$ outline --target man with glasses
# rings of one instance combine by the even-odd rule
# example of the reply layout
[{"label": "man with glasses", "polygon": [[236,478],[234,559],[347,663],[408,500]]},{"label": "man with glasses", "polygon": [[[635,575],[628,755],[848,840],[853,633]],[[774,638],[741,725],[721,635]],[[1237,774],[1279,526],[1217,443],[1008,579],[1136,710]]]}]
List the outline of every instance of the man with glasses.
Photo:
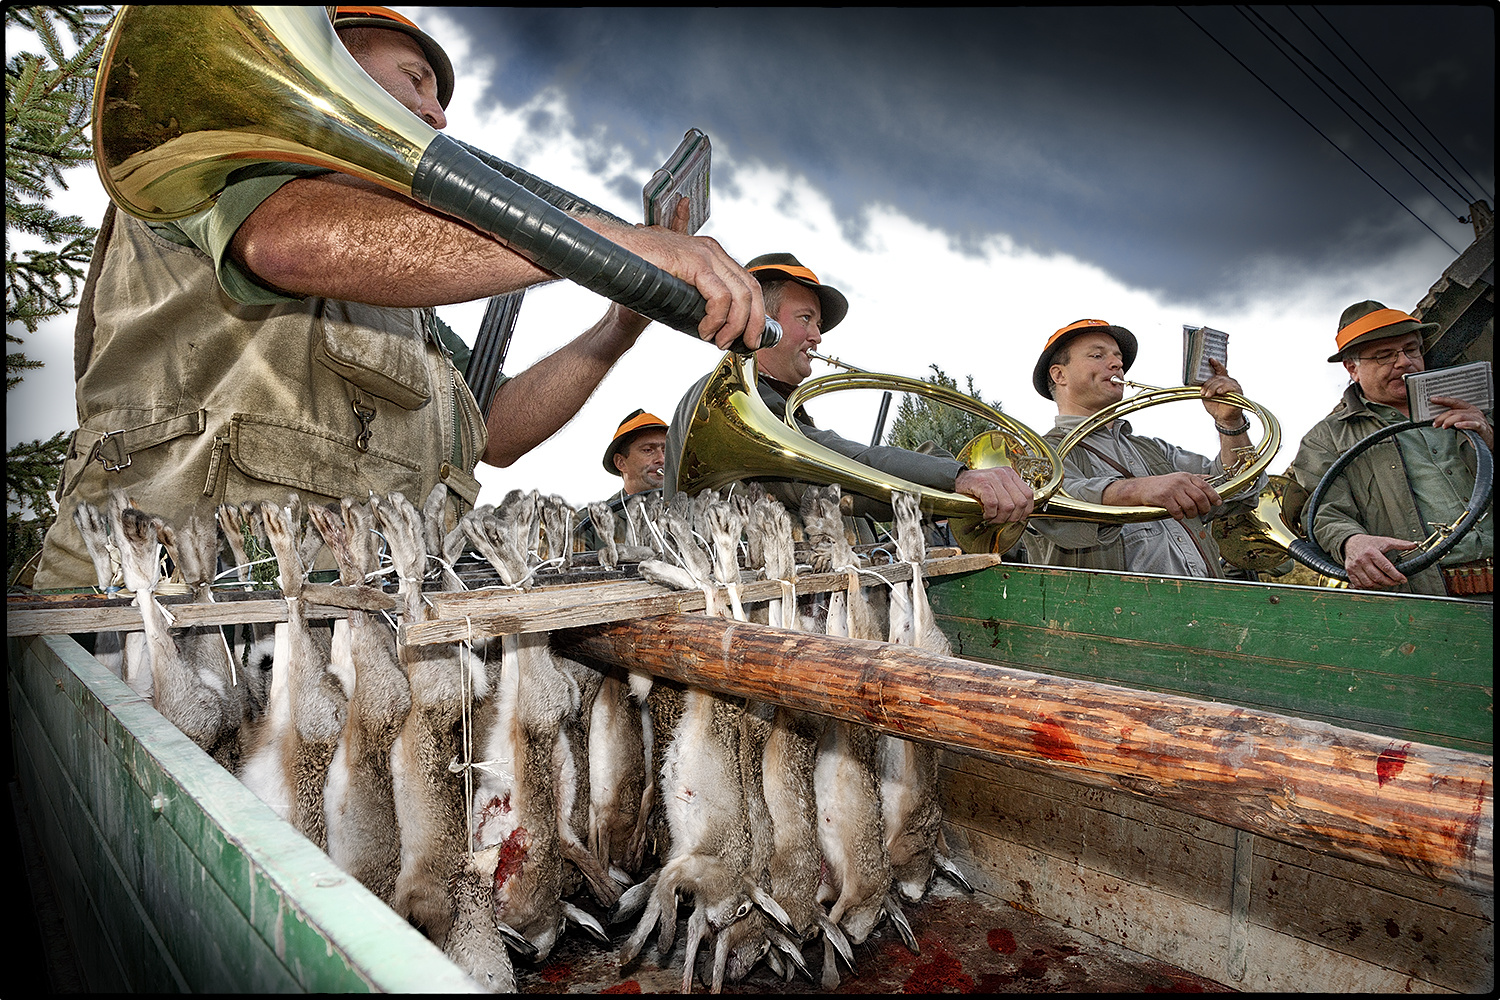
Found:
[{"label": "man with glasses", "polygon": [[[1447,407],[1431,423],[1377,443],[1362,454],[1328,490],[1312,530],[1319,545],[1345,566],[1351,587],[1493,599],[1493,520],[1488,514],[1444,558],[1440,564],[1408,577],[1397,571],[1387,553],[1414,550],[1438,526],[1455,522],[1464,511],[1471,491],[1477,461],[1464,430],[1473,430],[1493,450],[1493,426],[1479,409],[1458,399],[1434,397],[1434,402]],[[1335,354],[1327,360],[1343,364],[1352,381],[1337,407],[1305,435],[1289,472],[1305,489],[1313,490],[1332,463],[1362,439],[1382,428],[1411,419],[1404,375],[1424,371],[1423,336],[1439,328],[1375,301],[1363,301],[1346,309],[1340,319]]]}]

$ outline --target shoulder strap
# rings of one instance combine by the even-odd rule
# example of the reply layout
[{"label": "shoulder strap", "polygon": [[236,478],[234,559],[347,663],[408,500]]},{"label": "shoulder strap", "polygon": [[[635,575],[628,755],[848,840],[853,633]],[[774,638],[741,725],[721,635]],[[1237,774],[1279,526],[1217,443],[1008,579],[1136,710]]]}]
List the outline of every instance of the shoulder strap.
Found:
[{"label": "shoulder strap", "polygon": [[[1217,558],[1208,551],[1192,529],[1184,525],[1184,530],[1198,551],[1205,564],[1205,568],[1212,574],[1217,576]],[[1079,442],[1079,446],[1100,459],[1116,470],[1125,478],[1136,478],[1132,473],[1108,456],[1084,442]]]},{"label": "shoulder strap", "polygon": [[1079,446],[1104,462],[1118,472],[1125,478],[1135,478],[1132,473],[1110,457],[1097,449],[1084,442],[1079,442]]}]

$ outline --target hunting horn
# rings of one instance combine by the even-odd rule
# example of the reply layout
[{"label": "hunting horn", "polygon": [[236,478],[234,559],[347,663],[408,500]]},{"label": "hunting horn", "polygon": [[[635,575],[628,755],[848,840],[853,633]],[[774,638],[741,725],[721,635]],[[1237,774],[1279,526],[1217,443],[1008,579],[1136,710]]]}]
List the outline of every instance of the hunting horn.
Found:
[{"label": "hunting horn", "polygon": [[[810,356],[849,372],[818,377],[803,383],[788,403],[788,412],[795,412],[797,406],[816,395],[840,389],[867,388],[915,392],[989,419],[998,426],[975,436],[960,449],[956,458],[970,469],[1010,466],[1037,489],[1035,517],[1106,524],[1120,524],[1156,520],[1169,516],[1163,508],[1151,506],[1121,506],[1095,503],[1070,497],[1061,489],[1062,449],[1054,450],[1039,434],[1003,412],[983,404],[971,410],[975,400],[954,390],[901,376],[872,373],[835,358],[808,351]],[[998,536],[1007,549],[1019,536],[1020,530]],[[967,551],[1004,551],[971,548],[960,539]],[[787,423],[796,432],[797,428],[790,418]],[[964,520],[960,526],[972,527]]]},{"label": "hunting horn", "polygon": [[[119,8],[109,31],[95,83],[94,148],[100,179],[114,204],[140,219],[164,221],[188,216],[209,206],[238,170],[258,163],[287,162],[318,166],[372,181],[491,235],[541,267],[672,328],[695,336],[706,303],[695,288],[597,233],[535,195],[450,138],[431,128],[373,81],[339,42],[326,7],[130,5]],[[775,344],[781,330],[768,319],[760,346]]]},{"label": "hunting horn", "polygon": [[[1428,421],[1409,421],[1381,427],[1355,444],[1331,464],[1310,493],[1291,477],[1271,476],[1254,509],[1225,517],[1222,529],[1217,521],[1213,530],[1224,557],[1239,567],[1257,571],[1273,571],[1289,556],[1318,574],[1320,586],[1347,586],[1348,574],[1340,559],[1323,550],[1310,534],[1319,509],[1333,484],[1363,452],[1399,433],[1432,423]],[[1479,521],[1489,507],[1493,491],[1493,456],[1477,431],[1460,429],[1476,452],[1476,472],[1474,488],[1460,518],[1453,525],[1440,525],[1416,547],[1388,557],[1399,573],[1409,576],[1437,563]]]},{"label": "hunting horn", "polygon": [[[1215,398],[1254,413],[1262,428],[1262,439],[1245,461],[1210,483],[1221,496],[1235,496],[1256,481],[1280,449],[1281,433],[1279,421],[1269,410],[1237,393],[1230,393]],[[1056,448],[1058,456],[1062,460],[1091,433],[1128,414],[1163,403],[1202,398],[1200,386],[1190,385],[1167,388],[1154,387],[1116,377],[1116,383],[1145,390],[1135,396],[1103,408],[1077,425]],[[1119,512],[1115,519],[1082,518],[1109,524],[1163,519],[1172,515],[1164,508],[1148,505],[1112,507],[1107,509]],[[1060,489],[1046,509],[1033,516],[1052,517],[1065,520],[1079,520],[1073,515],[1073,505],[1082,504]]]},{"label": "hunting horn", "polygon": [[[1016,541],[1025,524],[998,526],[984,524],[982,504],[970,496],[916,484],[877,470],[809,439],[791,419],[784,421],[773,413],[759,395],[753,358],[727,353],[710,376],[684,434],[675,488],[688,494],[723,487],[742,479],[766,478],[832,485],[888,504],[896,491],[916,494],[923,511],[949,518],[956,540],[969,552],[1002,552]],[[1005,415],[961,393],[923,381],[895,376],[866,375],[856,377],[881,379],[872,386],[922,394],[1011,427],[1035,453],[1048,457],[1047,473],[1040,484],[1032,477],[1037,503],[1045,501],[1060,481],[1061,464],[1051,460],[1051,449],[1039,435]],[[842,376],[828,376],[803,384],[812,394],[798,390],[788,402],[788,414],[795,412],[801,400],[830,389],[827,380]]]}]

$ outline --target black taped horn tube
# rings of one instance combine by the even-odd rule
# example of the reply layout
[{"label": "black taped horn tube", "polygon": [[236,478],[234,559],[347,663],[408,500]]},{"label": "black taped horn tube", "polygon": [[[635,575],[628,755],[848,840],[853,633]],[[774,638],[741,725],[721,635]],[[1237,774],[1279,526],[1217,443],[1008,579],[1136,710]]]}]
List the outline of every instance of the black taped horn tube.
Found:
[{"label": "black taped horn tube", "polygon": [[[602,236],[486,164],[454,140],[439,133],[426,148],[412,179],[412,197],[423,204],[467,223],[495,237],[541,267],[669,327],[696,337],[698,324],[705,314],[706,302],[694,287]],[[759,346],[769,347],[780,339],[780,327],[768,320]],[[730,349],[741,354],[753,353],[740,337]]]},{"label": "black taped horn tube", "polygon": [[628,226],[632,224],[581,197],[529,172],[520,167],[470,144],[455,140],[460,147],[523,188],[555,207],[567,213],[582,213],[610,220],[621,226]]},{"label": "black taped horn tube", "polygon": [[[1437,544],[1425,550],[1416,550],[1403,557],[1392,558],[1391,562],[1397,571],[1408,577],[1433,565],[1457,543],[1478,521],[1491,503],[1493,487],[1493,456],[1477,432],[1463,428],[1476,452],[1476,479],[1465,513],[1449,534]],[[1304,509],[1303,528],[1308,539],[1312,539],[1315,517],[1330,486],[1358,456],[1380,441],[1404,431],[1430,425],[1429,421],[1409,421],[1382,428],[1362,439],[1337,459],[1324,474],[1310,496]],[[1289,547],[1290,554],[1311,568],[1327,576],[1346,581],[1349,577],[1344,567],[1313,541],[1298,540]]]}]

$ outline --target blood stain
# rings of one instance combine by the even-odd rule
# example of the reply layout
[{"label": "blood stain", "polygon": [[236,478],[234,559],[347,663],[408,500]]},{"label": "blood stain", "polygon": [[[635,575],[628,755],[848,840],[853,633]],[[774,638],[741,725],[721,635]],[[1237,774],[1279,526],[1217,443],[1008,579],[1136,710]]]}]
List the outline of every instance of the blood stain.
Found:
[{"label": "blood stain", "polygon": [[1031,724],[1030,728],[1033,735],[1033,745],[1037,752],[1048,759],[1071,763],[1086,763],[1085,758],[1062,726],[1050,717],[1043,716],[1040,722]]},{"label": "blood stain", "polygon": [[494,885],[498,888],[505,885],[511,877],[521,869],[529,854],[530,840],[528,831],[523,827],[517,827],[501,845],[494,878]]},{"label": "blood stain", "polygon": [[1013,954],[1017,948],[1017,944],[1014,935],[1008,928],[996,928],[989,931],[987,935],[987,941],[992,950],[1002,954]]},{"label": "blood stain", "polygon": [[641,994],[642,990],[638,981],[632,979],[615,985],[603,988],[599,992],[602,994]]},{"label": "blood stain", "polygon": [[931,959],[920,963],[902,985],[902,993],[968,993],[974,990],[975,980],[964,972],[960,961],[946,949],[938,945]]},{"label": "blood stain", "polygon": [[1391,747],[1381,752],[1376,763],[1376,769],[1378,784],[1382,787],[1388,782],[1398,776],[1404,768],[1407,757],[1406,747],[1411,744],[1406,744],[1401,748]]}]

